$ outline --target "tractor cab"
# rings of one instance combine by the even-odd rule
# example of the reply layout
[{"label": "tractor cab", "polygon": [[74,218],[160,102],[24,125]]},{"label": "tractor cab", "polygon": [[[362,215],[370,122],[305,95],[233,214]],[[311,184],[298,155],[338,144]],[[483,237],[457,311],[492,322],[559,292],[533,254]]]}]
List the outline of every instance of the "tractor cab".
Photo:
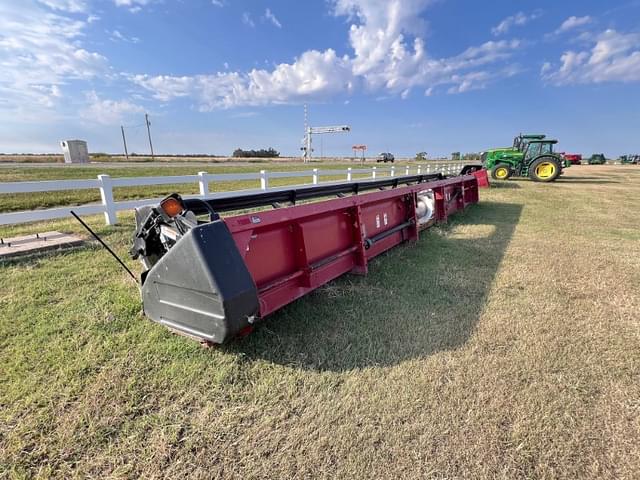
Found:
[{"label": "tractor cab", "polygon": [[514,138],[513,149],[522,152],[526,149],[527,145],[532,141],[537,141],[545,139],[547,135],[539,134],[521,134]]},{"label": "tractor cab", "polygon": [[528,141],[528,143],[523,146],[523,150],[525,163],[527,163],[541,155],[554,155],[553,146],[559,142],[557,140],[539,139],[533,139]]}]

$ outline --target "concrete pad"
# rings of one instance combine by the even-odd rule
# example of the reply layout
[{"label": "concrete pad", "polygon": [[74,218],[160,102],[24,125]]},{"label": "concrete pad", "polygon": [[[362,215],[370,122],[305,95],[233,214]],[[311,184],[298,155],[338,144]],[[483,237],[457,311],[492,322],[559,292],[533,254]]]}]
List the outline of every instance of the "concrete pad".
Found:
[{"label": "concrete pad", "polygon": [[3,238],[0,242],[0,260],[2,259],[60,249],[76,246],[83,244],[84,240],[78,236],[54,231],[9,238]]}]

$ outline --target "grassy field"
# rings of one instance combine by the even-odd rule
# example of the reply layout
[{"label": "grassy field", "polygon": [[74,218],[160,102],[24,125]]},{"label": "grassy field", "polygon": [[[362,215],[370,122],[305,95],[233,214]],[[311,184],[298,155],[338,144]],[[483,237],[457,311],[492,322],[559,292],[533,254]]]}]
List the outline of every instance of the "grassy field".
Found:
[{"label": "grassy field", "polygon": [[[0,477],[31,478],[182,478],[613,478],[640,478],[640,168],[612,166],[572,167],[558,183],[547,185],[515,180],[481,192],[482,202],[447,224],[427,231],[416,247],[400,247],[372,262],[369,277],[346,276],[274,314],[251,336],[222,348],[206,350],[142,318],[137,290],[103,250],[93,247],[0,264]],[[124,256],[133,227],[129,214],[118,227],[105,227],[97,216],[90,223]],[[81,230],[69,220],[41,225],[39,229]],[[6,228],[4,234],[34,232],[35,226]]]}]

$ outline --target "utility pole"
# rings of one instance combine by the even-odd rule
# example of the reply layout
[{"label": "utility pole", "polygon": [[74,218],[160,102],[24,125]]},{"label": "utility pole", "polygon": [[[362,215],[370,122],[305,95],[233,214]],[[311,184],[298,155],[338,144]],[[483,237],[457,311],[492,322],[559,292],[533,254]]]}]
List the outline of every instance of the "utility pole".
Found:
[{"label": "utility pole", "polygon": [[308,107],[306,103],[304,105],[304,129],[305,135],[304,140],[304,162],[306,163],[309,161],[311,153],[310,151],[311,147],[311,140],[308,131]]},{"label": "utility pole", "polygon": [[125,127],[121,125],[121,129],[123,142],[124,146],[124,150],[127,161],[129,160],[127,147],[125,133],[124,128]]},{"label": "utility pole", "polygon": [[152,161],[154,158],[154,154],[151,136],[150,131],[150,124],[149,120],[148,115],[149,114],[145,113],[145,121],[148,133],[148,137],[150,146]]}]

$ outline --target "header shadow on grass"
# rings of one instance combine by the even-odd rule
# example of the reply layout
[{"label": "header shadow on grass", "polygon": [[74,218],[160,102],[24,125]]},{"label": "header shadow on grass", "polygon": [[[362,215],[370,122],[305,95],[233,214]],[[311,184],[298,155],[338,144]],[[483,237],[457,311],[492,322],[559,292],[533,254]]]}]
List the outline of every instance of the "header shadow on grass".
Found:
[{"label": "header shadow on grass", "polygon": [[407,360],[427,356],[439,351],[455,349],[464,344],[472,334],[481,315],[492,283],[521,216],[522,205],[484,202],[452,218],[451,223],[425,232],[417,245],[398,247],[372,261],[367,277],[347,275],[293,303],[266,319],[253,334],[228,346],[250,359],[263,360],[303,369],[322,371],[345,371],[367,367],[390,366]]}]

